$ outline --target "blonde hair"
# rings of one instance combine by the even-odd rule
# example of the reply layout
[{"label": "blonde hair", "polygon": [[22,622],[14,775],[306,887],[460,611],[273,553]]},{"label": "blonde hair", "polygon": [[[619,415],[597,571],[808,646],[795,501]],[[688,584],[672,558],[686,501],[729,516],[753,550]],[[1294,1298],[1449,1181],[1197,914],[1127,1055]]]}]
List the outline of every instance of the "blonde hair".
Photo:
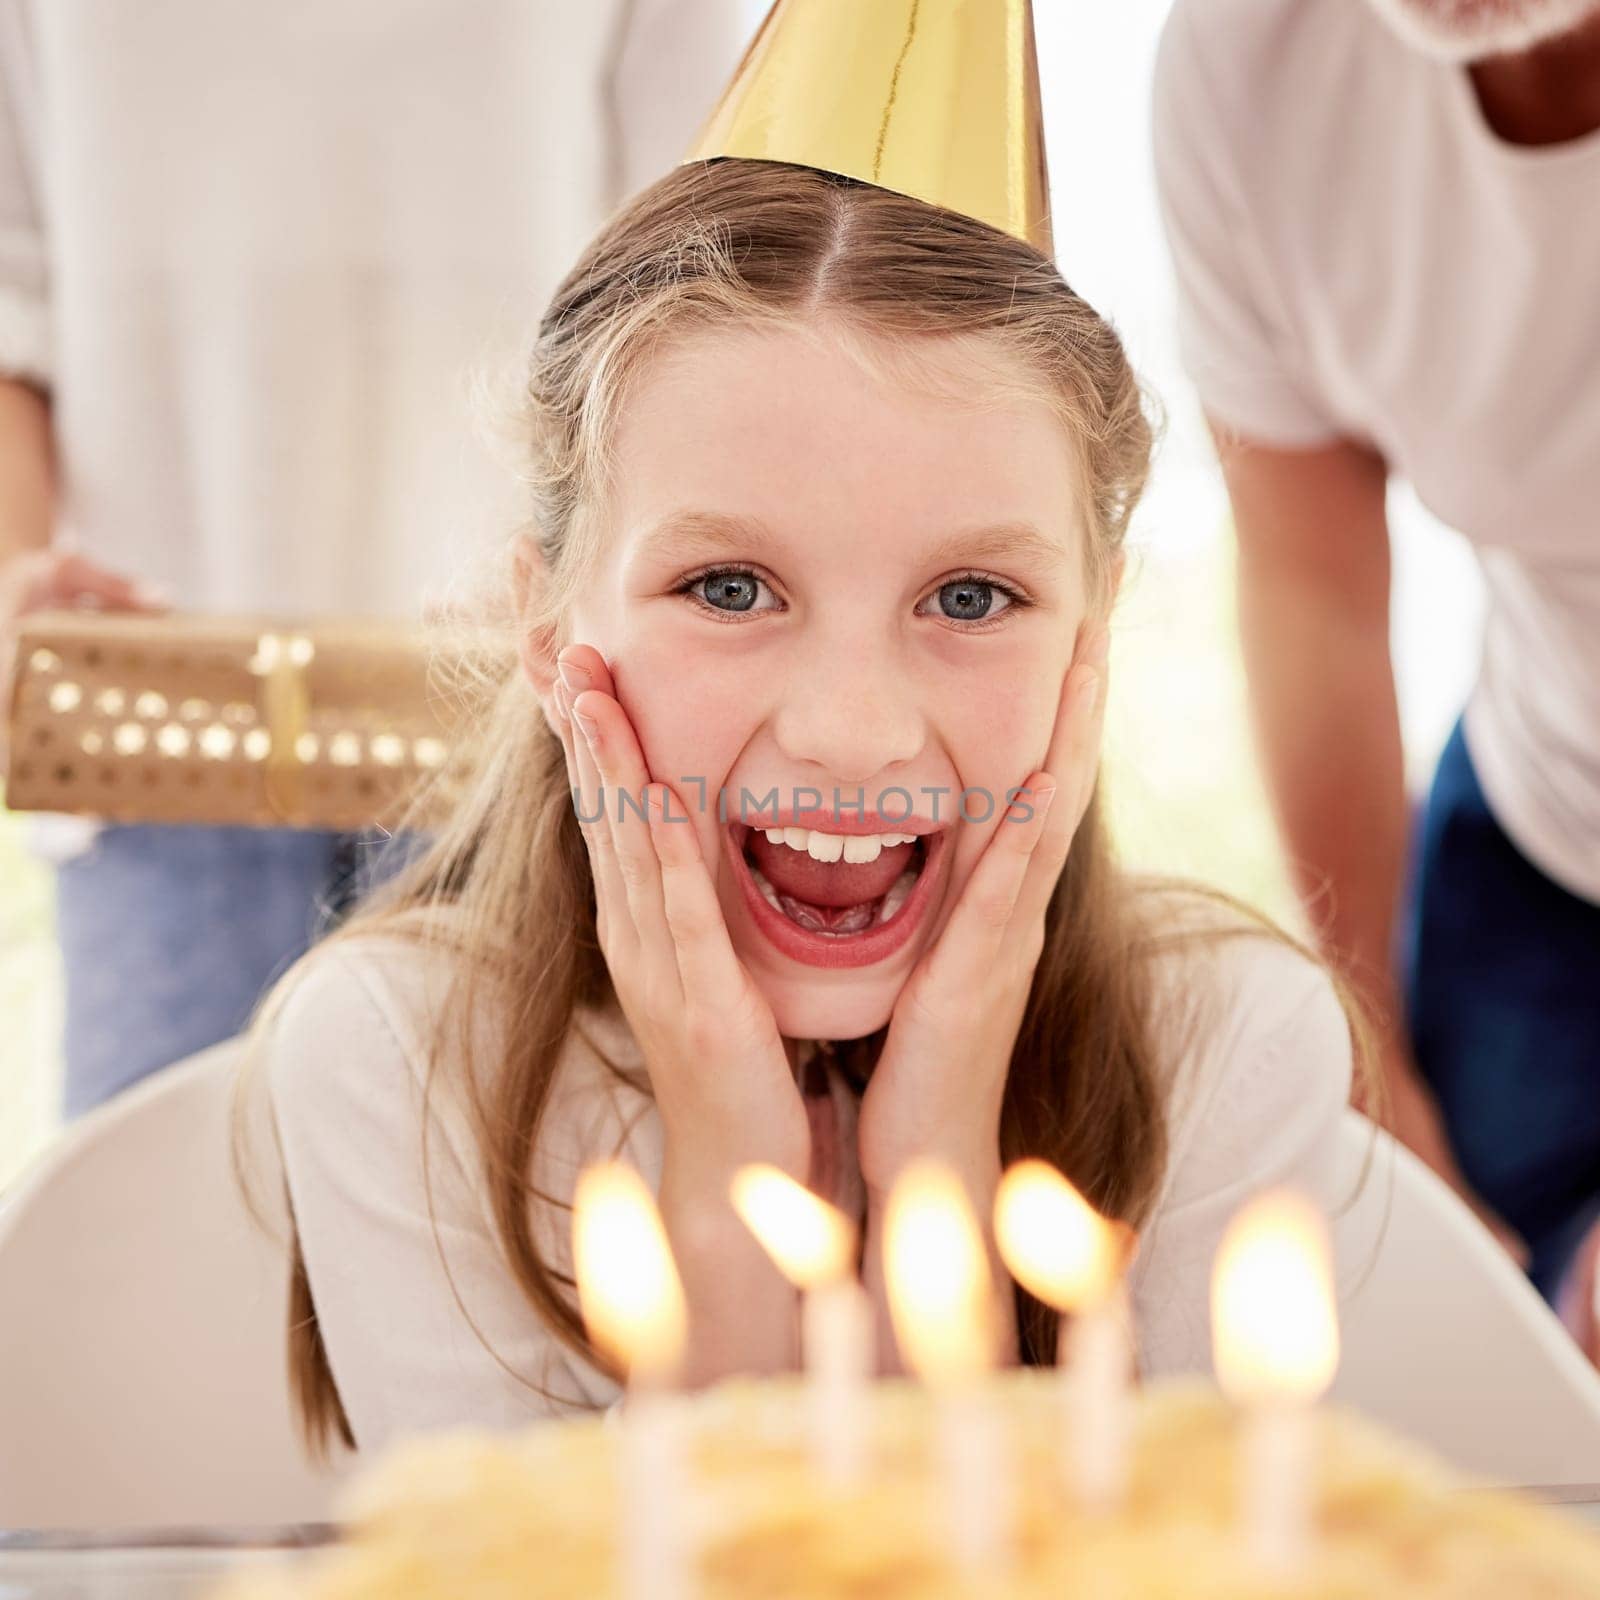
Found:
[{"label": "blonde hair", "polygon": [[[732,160],[680,166],[614,214],[561,283],[539,325],[513,414],[530,514],[522,531],[537,541],[549,578],[535,612],[518,618],[507,603],[500,625],[559,649],[570,605],[601,552],[616,418],[636,377],[667,339],[730,328],[827,324],[864,361],[922,373],[931,340],[960,337],[1054,404],[1078,453],[1090,594],[1101,604],[1148,470],[1153,438],[1144,398],[1115,332],[1033,247],[981,223],[851,179],[779,163]],[[289,970],[259,1008],[251,1030],[258,1046],[302,973],[330,945],[383,932],[449,951],[456,959],[448,1001],[437,1018],[427,1086],[448,1070],[469,1114],[499,1245],[531,1309],[584,1361],[611,1370],[585,1336],[570,1279],[538,1247],[534,1213],[557,1202],[536,1192],[530,1175],[554,1075],[580,1009],[610,1003],[611,983],[598,942],[588,856],[571,801],[563,752],[507,639],[457,652],[463,735],[436,788],[418,795],[416,817],[444,817],[423,853]],[[1097,799],[1091,803],[1048,907],[1044,947],[1010,1064],[1000,1132],[1004,1160],[1040,1156],[1066,1173],[1101,1211],[1139,1227],[1149,1216],[1166,1168],[1167,1130],[1152,1024],[1151,952],[1181,942],[1251,931],[1287,938],[1237,902],[1187,887],[1187,903],[1223,914],[1173,917],[1175,886],[1135,880],[1114,865]],[[292,1240],[291,1375],[309,1443],[322,1450],[334,1434],[353,1442],[318,1332],[314,1300],[296,1237]],[[1018,1290],[1019,1340],[1025,1361],[1053,1361],[1055,1315]],[[486,1004],[501,1007],[506,1027],[488,1061],[470,1023]],[[864,1080],[886,1033],[838,1045],[847,1069]]]}]

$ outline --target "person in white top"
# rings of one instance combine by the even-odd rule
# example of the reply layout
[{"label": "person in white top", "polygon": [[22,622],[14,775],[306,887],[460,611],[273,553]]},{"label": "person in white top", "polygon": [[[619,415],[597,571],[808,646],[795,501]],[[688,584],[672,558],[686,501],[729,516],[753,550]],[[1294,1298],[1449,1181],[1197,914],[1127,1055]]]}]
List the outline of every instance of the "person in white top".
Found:
[{"label": "person in white top", "polygon": [[[1116,335],[1030,244],[963,215],[806,166],[738,158],[686,163],[619,212],[574,265],[538,326],[519,415],[535,514],[513,545],[514,598],[450,785],[457,807],[426,850],[287,973],[257,1018],[247,1085],[267,1099],[295,1226],[290,1365],[311,1436],[372,1448],[420,1427],[513,1422],[614,1401],[619,1375],[587,1339],[571,1282],[570,1199],[584,1164],[620,1155],[653,1185],[686,1290],[689,1386],[796,1365],[796,1297],[732,1211],[728,1183],[743,1163],[768,1161],[830,1198],[858,1224],[860,1277],[878,1311],[880,1371],[900,1370],[885,1311],[881,1220],[894,1181],[916,1159],[943,1161],[987,1219],[1004,1164],[1023,1155],[1052,1161],[1096,1206],[1139,1230],[1132,1291],[1144,1372],[1206,1369],[1212,1255],[1236,1208],[1274,1185],[1299,1185],[1330,1212],[1355,1057],[1351,1020],[1325,967],[1280,932],[1203,890],[1144,883],[1115,864],[1095,793],[1113,600],[1152,442],[1140,392]],[[995,1256],[996,1312],[1007,1361],[1051,1362],[1057,1318],[1007,1283]]]},{"label": "person in white top", "polygon": [[[521,490],[478,428],[475,379],[496,376],[577,249],[614,206],[679,160],[748,33],[741,0],[399,0],[342,0],[337,6],[277,7],[246,0],[185,0],[154,7],[104,0],[0,0],[0,653],[18,615],[47,605],[158,606],[212,613],[413,618],[454,601],[452,575],[522,517]],[[60,926],[66,964],[66,1107],[76,1114],[157,1066],[233,1032],[266,982],[302,949],[322,901],[334,910],[356,841],[320,831],[114,828],[99,832],[58,826],[36,831],[40,852],[60,858]]]},{"label": "person in white top", "polygon": [[[1290,853],[1329,952],[1364,987],[1383,1021],[1383,1061],[1402,1136],[1471,1200],[1547,1296],[1567,1308],[1600,1239],[1600,511],[1600,317],[1600,5],[1575,0],[1177,0],[1162,37],[1154,91],[1155,167],[1176,271],[1181,348],[1218,442],[1238,533],[1240,621],[1264,760]],[[1406,873],[1409,819],[1388,631],[1389,553],[1384,491],[1395,474],[1472,544],[1487,583],[1488,613],[1476,686],[1438,768]],[[1587,1312],[1575,1328],[1600,1359]]]}]

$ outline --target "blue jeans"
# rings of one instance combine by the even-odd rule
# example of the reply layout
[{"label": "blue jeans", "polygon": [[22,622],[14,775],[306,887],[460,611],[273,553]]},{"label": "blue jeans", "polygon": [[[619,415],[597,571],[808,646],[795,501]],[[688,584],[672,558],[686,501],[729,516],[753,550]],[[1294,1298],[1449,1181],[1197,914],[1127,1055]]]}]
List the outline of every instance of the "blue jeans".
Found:
[{"label": "blue jeans", "polygon": [[1549,880],[1517,850],[1488,809],[1458,723],[1439,762],[1418,833],[1402,954],[1409,1028],[1419,1068],[1435,1092],[1464,1175],[1480,1196],[1528,1241],[1531,1253],[1530,1278],[1547,1300],[1553,1297],[1572,1254],[1600,1212],[1600,908]]},{"label": "blue jeans", "polygon": [[240,1031],[264,990],[370,888],[408,859],[407,837],[296,829],[193,825],[107,825],[84,854],[62,862],[57,869],[57,928],[65,967],[64,1114],[73,1118],[151,1073]]}]

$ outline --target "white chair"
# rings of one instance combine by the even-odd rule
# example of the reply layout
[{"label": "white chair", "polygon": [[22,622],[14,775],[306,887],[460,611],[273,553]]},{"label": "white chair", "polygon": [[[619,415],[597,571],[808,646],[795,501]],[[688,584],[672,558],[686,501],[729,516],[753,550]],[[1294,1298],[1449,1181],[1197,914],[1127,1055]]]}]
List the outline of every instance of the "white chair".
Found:
[{"label": "white chair", "polygon": [[1341,1314],[1342,1360],[1332,1396],[1429,1447],[1462,1470],[1500,1484],[1553,1486],[1600,1482],[1600,1378],[1553,1313],[1470,1210],[1424,1163],[1358,1112],[1344,1114],[1342,1194],[1351,1194],[1370,1155],[1366,1184],[1332,1224]]},{"label": "white chair", "polygon": [[[166,1069],[70,1127],[33,1176],[0,1202],[0,1528],[68,1528],[206,1524],[256,1525],[325,1520],[332,1490],[355,1459],[346,1452],[330,1471],[310,1466],[297,1439],[289,1401],[286,1358],[288,1274],[285,1252],[254,1220],[237,1189],[230,1161],[231,1094],[243,1044],[233,1039]],[[258,1129],[252,1131],[253,1159],[267,1162],[262,1192],[281,1211],[275,1151]]]}]

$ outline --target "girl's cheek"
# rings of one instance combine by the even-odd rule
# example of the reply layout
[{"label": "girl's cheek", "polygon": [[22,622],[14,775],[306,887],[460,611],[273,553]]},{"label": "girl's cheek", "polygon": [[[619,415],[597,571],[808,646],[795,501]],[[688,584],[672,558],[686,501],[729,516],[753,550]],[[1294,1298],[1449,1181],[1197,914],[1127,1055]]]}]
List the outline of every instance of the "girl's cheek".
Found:
[{"label": "girl's cheek", "polygon": [[754,717],[761,701],[755,685],[738,681],[738,675],[681,661],[659,662],[641,660],[628,662],[629,691],[623,698],[651,775],[678,788],[686,804],[695,804],[700,782],[708,788],[710,798],[754,730],[745,723]]},{"label": "girl's cheek", "polygon": [[[1019,783],[1028,775],[1019,769],[1031,767],[1048,747],[1053,728],[1060,683],[1065,667],[1052,670],[1049,666],[1028,664],[1003,680],[985,675],[984,680],[963,694],[960,709],[949,726],[956,730],[958,762],[965,783],[991,785],[998,797],[1007,785]],[[1044,687],[1054,683],[1054,692]]]}]

